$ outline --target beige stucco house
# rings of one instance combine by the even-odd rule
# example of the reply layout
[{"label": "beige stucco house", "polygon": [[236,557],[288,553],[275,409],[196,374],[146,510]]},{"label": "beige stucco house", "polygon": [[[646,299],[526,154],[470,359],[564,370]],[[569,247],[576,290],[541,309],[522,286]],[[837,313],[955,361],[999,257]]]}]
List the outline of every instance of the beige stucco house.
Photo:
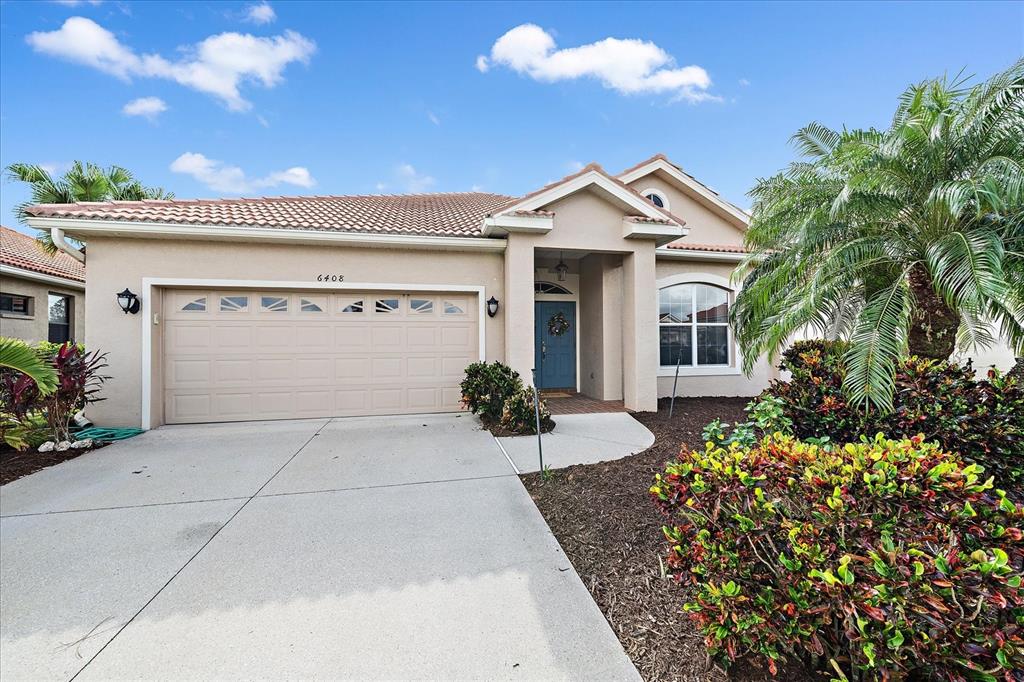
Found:
[{"label": "beige stucco house", "polygon": [[[727,315],[737,289],[729,278],[741,256],[748,215],[659,155],[615,176],[594,165],[520,198],[477,192],[394,196],[334,196],[220,200],[184,200],[36,206],[28,209],[30,226],[50,230],[59,245],[66,235],[88,242],[86,345],[110,353],[106,399],[89,409],[96,423],[148,427],[170,423],[451,411],[459,408],[459,386],[465,365],[477,360],[501,360],[529,379],[534,368],[540,388],[574,389],[593,398],[623,401],[630,410],[655,410],[658,398],[669,395],[678,363],[680,395],[755,395],[775,372],[764,360],[744,377]],[[127,288],[140,299],[139,313],[124,312],[115,295]]]},{"label": "beige stucco house", "polygon": [[40,341],[63,342],[69,340],[84,340],[85,294],[85,271],[83,263],[66,253],[46,254],[34,238],[0,225],[0,336],[19,338],[33,344]]}]

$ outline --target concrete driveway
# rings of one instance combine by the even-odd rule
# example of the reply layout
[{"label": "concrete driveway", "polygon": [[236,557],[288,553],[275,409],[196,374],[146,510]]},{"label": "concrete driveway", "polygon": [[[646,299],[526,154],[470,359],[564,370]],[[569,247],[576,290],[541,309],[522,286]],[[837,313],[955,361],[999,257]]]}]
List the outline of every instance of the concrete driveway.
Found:
[{"label": "concrete driveway", "polygon": [[1,679],[304,678],[387,679],[548,679],[637,680],[638,674],[492,437],[467,415],[419,416],[164,427],[0,487],[0,675]]}]

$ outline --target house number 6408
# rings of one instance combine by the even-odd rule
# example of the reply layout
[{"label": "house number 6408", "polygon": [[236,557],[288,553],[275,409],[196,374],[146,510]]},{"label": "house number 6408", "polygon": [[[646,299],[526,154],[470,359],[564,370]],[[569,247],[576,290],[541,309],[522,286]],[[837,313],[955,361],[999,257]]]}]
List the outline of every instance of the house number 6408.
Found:
[{"label": "house number 6408", "polygon": [[336,274],[320,274],[317,278],[317,282],[344,282],[344,275]]}]

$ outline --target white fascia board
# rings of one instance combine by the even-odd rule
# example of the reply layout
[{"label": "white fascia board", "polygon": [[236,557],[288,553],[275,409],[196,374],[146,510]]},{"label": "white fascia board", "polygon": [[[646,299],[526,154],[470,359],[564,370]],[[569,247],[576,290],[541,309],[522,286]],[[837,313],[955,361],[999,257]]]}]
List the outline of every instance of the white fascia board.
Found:
[{"label": "white fascia board", "polygon": [[83,282],[33,271],[8,265],[0,265],[0,275],[7,277],[17,278],[35,281],[43,283],[61,286],[67,288],[84,291],[85,285]]},{"label": "white fascia board", "polygon": [[511,232],[545,234],[552,230],[554,221],[552,216],[519,216],[502,214],[497,216],[489,216],[483,219],[481,230],[484,237],[503,236]]},{"label": "white fascia board", "polygon": [[650,163],[622,175],[617,178],[624,183],[628,184],[656,170],[661,170],[685,187],[713,204],[742,223],[744,227],[749,226],[750,216],[722,199],[706,187],[685,174],[673,165],[662,159],[656,159]]},{"label": "white fascia board", "polygon": [[536,210],[557,200],[574,193],[590,185],[596,185],[636,210],[641,215],[652,218],[673,220],[671,216],[661,211],[638,195],[620,185],[599,172],[592,170],[580,176],[555,186],[534,196],[529,197],[505,210],[503,214],[526,210]]},{"label": "white fascia board", "polygon": [[118,236],[238,241],[265,241],[283,243],[319,243],[343,246],[469,251],[504,251],[506,244],[504,240],[484,238],[338,232],[260,227],[232,227],[196,224],[184,224],[84,219],[30,217],[27,221],[30,226],[40,229],[61,228],[67,233],[84,237],[105,235]]},{"label": "white fascia board", "polygon": [[624,219],[622,223],[623,231],[623,237],[629,239],[655,239],[658,245],[670,243],[688,234],[689,228],[673,225],[668,225],[657,223],[638,223]]},{"label": "white fascia board", "polygon": [[656,248],[656,258],[668,260],[705,261],[720,262],[729,262],[738,263],[743,261],[747,254],[724,252],[712,252],[695,250],[677,249],[671,249],[666,247]]}]

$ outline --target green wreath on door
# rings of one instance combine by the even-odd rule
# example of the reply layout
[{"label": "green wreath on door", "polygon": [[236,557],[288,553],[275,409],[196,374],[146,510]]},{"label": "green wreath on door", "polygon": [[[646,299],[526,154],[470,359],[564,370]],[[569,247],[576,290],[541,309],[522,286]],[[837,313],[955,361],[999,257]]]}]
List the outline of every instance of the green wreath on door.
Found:
[{"label": "green wreath on door", "polygon": [[553,336],[562,336],[569,330],[570,324],[563,312],[559,311],[549,319],[547,325],[549,334]]}]

